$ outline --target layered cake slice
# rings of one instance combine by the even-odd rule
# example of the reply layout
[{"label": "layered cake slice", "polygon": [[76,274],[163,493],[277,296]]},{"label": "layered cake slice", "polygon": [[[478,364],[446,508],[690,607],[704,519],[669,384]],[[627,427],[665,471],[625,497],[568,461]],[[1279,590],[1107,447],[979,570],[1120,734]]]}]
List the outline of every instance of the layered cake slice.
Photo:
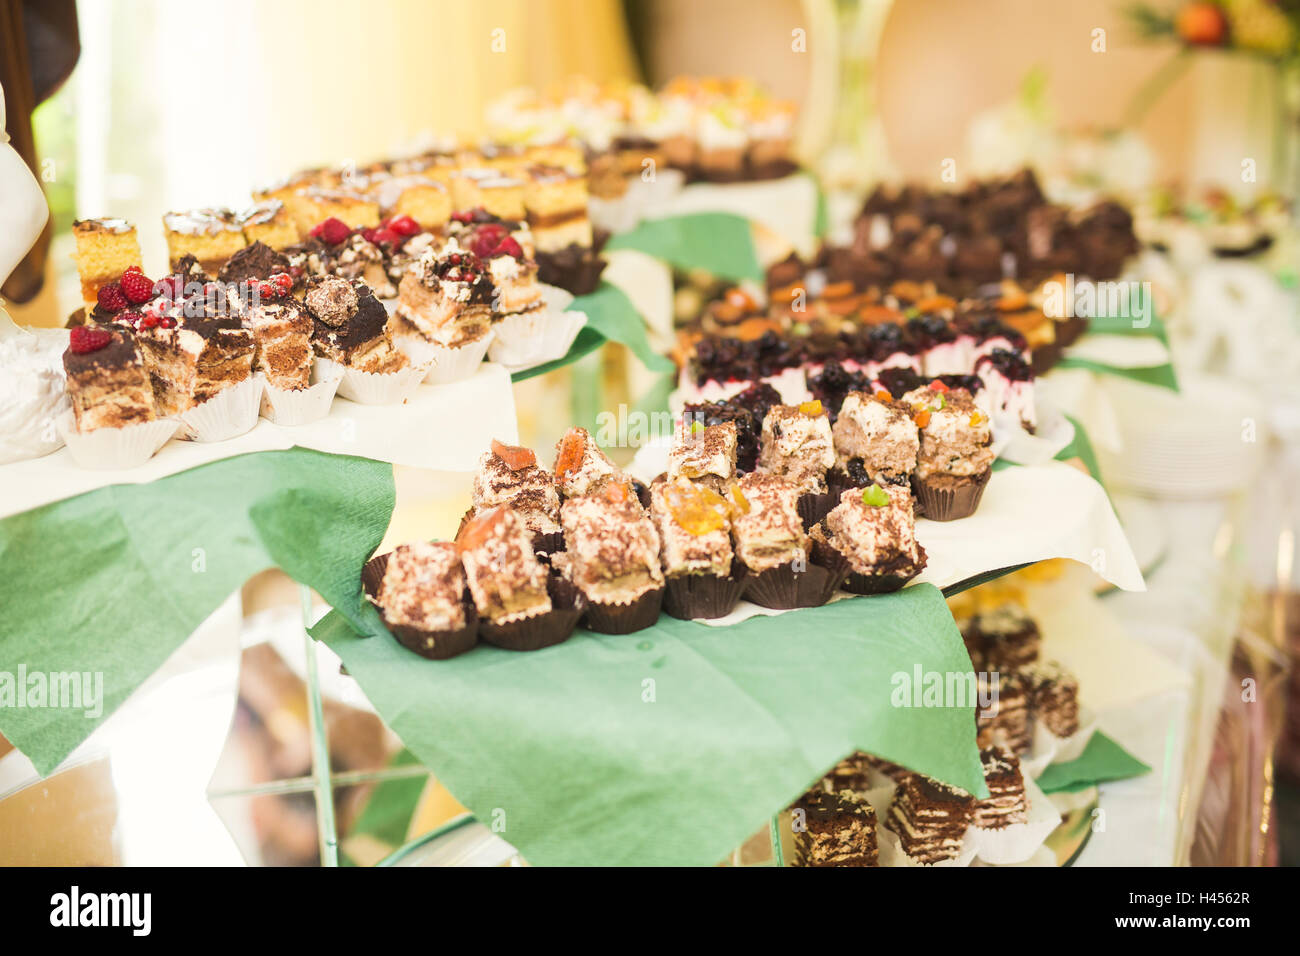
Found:
[{"label": "layered cake slice", "polygon": [[1018,672],[1027,687],[1029,702],[1035,721],[1040,722],[1056,737],[1070,737],[1079,730],[1078,682],[1076,677],[1056,661],[1045,661],[1032,664]]},{"label": "layered cake slice", "polygon": [[263,373],[269,386],[285,390],[299,390],[310,386],[313,359],[312,336],[314,327],[312,317],[292,294],[293,280],[287,273],[281,272],[258,284],[252,297],[246,302],[246,320],[253,333],[256,349],[256,369]]},{"label": "layered cake slice", "polygon": [[1025,753],[1029,748],[1032,740],[1029,701],[1024,680],[1016,672],[980,671],[977,675],[977,684],[980,701],[988,701],[987,707],[977,706],[976,717],[977,739],[979,746],[986,747],[1000,742],[1016,753]]},{"label": "layered cake slice", "polygon": [[146,321],[156,313],[164,313],[164,319],[153,325],[142,324],[137,337],[152,380],[156,405],[161,416],[178,414],[207,401],[225,389],[247,380],[252,374],[255,352],[253,332],[244,326],[236,310],[235,300],[210,290],[169,305],[159,299],[158,308],[146,310]]},{"label": "layered cake slice", "polygon": [[974,658],[978,656],[982,667],[995,670],[1012,670],[1025,667],[1039,659],[1041,637],[1038,627],[1022,606],[1008,601],[994,609],[973,615],[963,629],[963,636]]},{"label": "layered cake slice", "polygon": [[205,208],[181,212],[167,212],[163,217],[171,270],[175,270],[183,256],[193,255],[207,275],[216,275],[229,258],[247,245],[240,218],[234,211],[222,208]]},{"label": "layered cake slice", "polygon": [[272,198],[257,202],[238,213],[237,218],[247,244],[251,245],[260,242],[275,250],[281,250],[299,241],[298,233],[288,209],[281,200]]},{"label": "layered cake slice", "polygon": [[136,227],[122,219],[93,219],[74,221],[75,257],[80,278],[82,297],[88,311],[94,307],[101,287],[115,281],[131,267],[141,267],[142,260]]},{"label": "layered cake slice", "polygon": [[720,492],[735,477],[737,456],[737,428],[735,422],[728,421],[706,426],[698,417],[686,414],[676,430],[668,457],[667,474],[670,479],[683,478],[698,482]]},{"label": "layered cake slice", "polygon": [[572,580],[590,602],[605,605],[627,605],[648,592],[661,587],[664,581],[659,559],[659,538],[652,521],[637,501],[629,483],[621,480],[608,481],[597,493],[568,499],[561,506],[561,519]]},{"label": "layered cake slice", "polygon": [[451,193],[445,185],[421,175],[390,176],[373,179],[366,187],[367,194],[376,200],[384,217],[408,216],[426,230],[443,231],[450,220],[452,209]]},{"label": "layered cake slice", "polygon": [[473,509],[476,513],[507,504],[535,536],[560,533],[560,502],[552,474],[538,465],[535,454],[529,449],[506,445],[493,439],[490,450],[481,457],[472,484]]},{"label": "layered cake slice", "polygon": [[394,335],[412,337],[449,348],[460,348],[478,341],[490,331],[495,290],[485,264],[474,254],[462,248],[453,240],[440,249],[430,247],[402,278],[398,288],[398,304],[394,319]]},{"label": "layered cake slice", "polygon": [[605,265],[595,249],[595,237],[588,213],[587,181],[584,173],[556,166],[539,166],[531,169],[525,192],[525,207],[530,229],[534,238],[541,281],[567,290],[576,295],[589,294],[596,286]]},{"label": "layered cake slice", "polygon": [[522,180],[505,174],[497,169],[481,168],[461,168],[452,176],[452,204],[456,211],[482,209],[503,220],[523,221],[525,217],[525,184]]},{"label": "layered cake slice", "polygon": [[825,792],[853,791],[859,793],[864,793],[873,787],[872,774],[880,767],[877,758],[860,751],[856,751],[840,761],[820,779],[813,789]]},{"label": "layered cake slice", "polygon": [[709,575],[724,579],[731,573],[732,551],[730,536],[730,507],[722,496],[710,488],[696,484],[685,478],[677,478],[652,484],[650,511],[660,541],[661,563],[666,576],[671,579],[682,575]]},{"label": "layered cake slice", "polygon": [[918,773],[913,773],[903,779],[894,794],[888,813],[888,825],[897,836],[904,852],[919,863],[931,864],[955,858],[960,854],[965,833],[973,820],[975,801],[970,794]]},{"label": "layered cake slice", "polygon": [[389,314],[367,286],[333,276],[315,276],[307,281],[303,303],[313,322],[312,341],[316,354],[346,367],[367,373],[386,374],[399,371],[409,365],[406,355],[394,347],[387,328]]},{"label": "layered cake slice", "polygon": [[570,427],[557,444],[553,471],[556,487],[561,496],[567,498],[591,494],[607,481],[619,474],[618,469],[600,449],[587,431],[579,427]]},{"label": "layered cake slice", "polygon": [[95,326],[76,326],[71,330],[69,345],[63,357],[67,389],[77,431],[86,432],[105,427],[116,428],[155,420],[156,416],[150,378],[131,333]]},{"label": "layered cake slice", "polygon": [[980,750],[980,754],[985,781],[990,797],[976,801],[972,822],[974,826],[983,829],[999,829],[1010,825],[1028,822],[1028,803],[1019,758],[1007,748],[996,746]]},{"label": "layered cake slice", "polygon": [[806,867],[870,867],[879,866],[875,811],[864,795],[849,790],[834,792],[808,793],[794,805],[795,817],[802,816],[802,826],[794,829],[794,865]]},{"label": "layered cake slice", "polygon": [[764,417],[757,470],[785,478],[795,485],[801,493],[821,493],[827,491],[826,474],[836,461],[830,420],[820,401],[814,400],[797,406],[781,405],[772,407]]},{"label": "layered cake slice", "polygon": [[837,478],[854,486],[873,483],[906,484],[917,463],[920,441],[918,429],[909,406],[894,400],[888,392],[872,394],[855,390],[846,395],[832,429]]},{"label": "layered cake slice", "polygon": [[502,624],[551,611],[552,604],[547,587],[547,569],[536,557],[528,528],[510,507],[501,505],[479,513],[462,528],[456,543],[470,591],[480,615],[494,624]]},{"label": "layered cake slice", "polygon": [[733,534],[736,556],[747,568],[757,573],[805,559],[809,542],[798,511],[799,487],[778,475],[756,473],[743,476],[732,487],[730,495],[735,504],[733,512]]},{"label": "layered cake slice", "polygon": [[351,190],[316,186],[308,186],[294,190],[282,198],[288,208],[300,236],[307,236],[316,225],[330,218],[336,218],[350,227],[376,227],[381,219],[378,202],[365,195]]},{"label": "layered cake slice", "polygon": [[909,392],[902,399],[914,409],[914,420],[920,429],[920,443],[917,467],[913,475],[913,487],[926,517],[942,521],[965,517],[974,512],[989,478],[994,456],[992,449],[992,432],[988,415],[979,409],[966,388],[951,388],[938,380]]}]

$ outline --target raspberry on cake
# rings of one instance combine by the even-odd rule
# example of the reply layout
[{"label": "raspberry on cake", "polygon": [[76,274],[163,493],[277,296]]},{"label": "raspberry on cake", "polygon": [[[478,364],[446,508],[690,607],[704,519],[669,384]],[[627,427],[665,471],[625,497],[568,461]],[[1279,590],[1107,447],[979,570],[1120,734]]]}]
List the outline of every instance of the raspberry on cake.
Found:
[{"label": "raspberry on cake", "polygon": [[75,257],[80,278],[82,295],[87,311],[95,306],[100,287],[116,280],[130,267],[141,267],[142,260],[136,229],[133,225],[121,219],[94,219],[74,221]]},{"label": "raspberry on cake", "polygon": [[527,254],[532,242],[526,227],[517,228],[515,223],[488,222],[474,225],[459,230],[457,241],[486,264],[495,292],[493,299],[493,312],[497,315],[506,315],[542,309],[545,304],[537,278],[538,266]]},{"label": "raspberry on cake", "polygon": [[456,541],[456,547],[464,568],[470,591],[480,615],[491,623],[503,624],[548,612],[553,608],[547,585],[548,572],[534,554],[531,535],[522,520],[507,506],[498,506],[478,514],[461,529]]},{"label": "raspberry on cake", "polygon": [[343,366],[367,373],[384,374],[400,371],[409,364],[405,354],[394,347],[387,328],[388,318],[387,311],[367,286],[333,276],[315,276],[307,281],[303,304],[313,321],[312,342],[316,353]]},{"label": "raspberry on cake", "polygon": [[297,242],[299,236],[288,209],[282,201],[277,199],[267,199],[255,203],[238,214],[237,218],[248,246],[260,241],[274,250],[281,250]]},{"label": "raspberry on cake", "polygon": [[561,496],[565,498],[577,497],[590,494],[598,490],[601,485],[619,474],[619,470],[599,448],[586,429],[571,426],[556,445],[556,456],[553,468],[556,487]]},{"label": "raspberry on cake", "polygon": [[897,402],[886,392],[873,395],[863,392],[850,392],[845,398],[832,429],[837,471],[846,482],[859,486],[871,482],[892,483],[905,483],[916,467],[920,444],[919,432],[910,407],[901,402]]},{"label": "raspberry on cake", "polygon": [[104,427],[116,428],[155,420],[156,414],[149,376],[132,336],[126,332],[95,326],[78,326],[71,329],[69,345],[63,357],[67,389],[77,431],[87,432]]},{"label": "raspberry on cake", "polygon": [[836,463],[830,421],[820,401],[815,400],[798,406],[778,405],[769,409],[763,423],[758,464],[758,471],[787,478],[803,493],[821,493],[826,491],[826,473]]},{"label": "raspberry on cake", "polygon": [[664,584],[659,561],[659,540],[653,524],[628,484],[613,480],[596,493],[566,500],[561,507],[561,521],[564,529],[565,547],[573,582],[592,603],[603,605],[627,605]]},{"label": "raspberry on cake", "polygon": [[537,464],[535,453],[528,449],[511,447],[493,440],[492,449],[481,457],[472,483],[472,499],[474,511],[479,512],[501,505],[508,505],[534,535],[556,534],[561,530],[559,522],[560,502],[552,475]]},{"label": "raspberry on cake", "polygon": [[292,294],[293,281],[287,273],[281,272],[255,286],[256,296],[251,296],[247,303],[246,318],[253,334],[256,347],[256,369],[264,374],[268,385],[276,389],[297,390],[310,386],[313,359],[312,336],[314,325],[302,304]]},{"label": "raspberry on cake", "polygon": [[669,478],[685,478],[705,484],[719,492],[735,477],[737,454],[737,428],[735,422],[729,421],[707,426],[695,416],[686,414],[675,432],[668,457],[667,472]]},{"label": "raspberry on cake", "polygon": [[169,267],[174,270],[185,255],[193,255],[207,274],[215,276],[226,261],[247,244],[239,217],[230,209],[205,208],[181,212],[167,212],[163,217],[169,255]]},{"label": "raspberry on cake", "polygon": [[407,272],[398,286],[398,306],[393,318],[393,332],[399,338],[407,336],[449,348],[459,348],[478,341],[488,333],[491,324],[494,287],[486,267],[478,257],[461,247],[453,240],[441,249],[430,247]]}]

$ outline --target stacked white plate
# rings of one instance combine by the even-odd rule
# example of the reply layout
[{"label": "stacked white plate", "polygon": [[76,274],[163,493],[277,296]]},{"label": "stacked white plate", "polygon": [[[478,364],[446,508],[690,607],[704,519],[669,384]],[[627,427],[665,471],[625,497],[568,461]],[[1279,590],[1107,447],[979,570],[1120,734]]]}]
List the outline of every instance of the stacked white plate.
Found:
[{"label": "stacked white plate", "polygon": [[1120,453],[1098,449],[1101,472],[1109,485],[1144,495],[1182,500],[1226,496],[1250,485],[1260,466],[1268,438],[1267,410],[1251,392],[1229,380],[1210,376],[1190,376],[1180,381],[1181,393],[1117,379],[1110,383],[1123,443]]}]

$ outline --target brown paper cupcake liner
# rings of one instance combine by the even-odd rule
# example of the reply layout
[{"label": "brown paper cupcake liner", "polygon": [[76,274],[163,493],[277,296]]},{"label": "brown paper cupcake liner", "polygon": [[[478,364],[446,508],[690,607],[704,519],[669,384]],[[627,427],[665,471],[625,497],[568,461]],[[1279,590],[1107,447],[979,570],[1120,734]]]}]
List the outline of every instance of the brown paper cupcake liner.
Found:
[{"label": "brown paper cupcake liner", "polygon": [[707,574],[689,574],[667,579],[662,609],[668,614],[678,619],[714,619],[726,616],[736,607],[744,590],[749,572],[737,561],[733,560],[731,573],[724,577]]},{"label": "brown paper cupcake liner", "polygon": [[848,569],[848,563],[839,553],[831,549],[826,553],[810,557],[803,571],[795,571],[792,563],[759,572],[751,571],[743,593],[745,598],[761,606],[778,610],[820,606],[826,603],[839,587]]},{"label": "brown paper cupcake liner", "polygon": [[[833,470],[827,474],[828,492],[834,496],[834,500],[837,505],[845,490],[860,489],[867,487],[875,482],[868,479],[865,483],[852,478],[845,472],[838,470]],[[907,485],[910,477],[904,475],[891,481],[887,480],[881,484],[896,484]]]},{"label": "brown paper cupcake liner", "polygon": [[800,496],[796,504],[797,510],[802,520],[804,531],[808,532],[821,521],[838,504],[839,496],[828,491],[824,493],[806,493]]},{"label": "brown paper cupcake liner", "polygon": [[618,635],[631,633],[653,625],[658,619],[665,591],[664,586],[645,593],[627,604],[605,604],[588,601],[584,625],[593,632]]},{"label": "brown paper cupcake liner", "polygon": [[977,476],[931,476],[924,479],[912,476],[912,488],[917,500],[918,511],[926,518],[937,521],[949,521],[967,517],[975,512],[991,476],[991,469],[987,469]]},{"label": "brown paper cupcake liner", "polygon": [[562,643],[571,636],[586,607],[586,602],[580,591],[569,581],[552,572],[548,580],[548,590],[553,606],[551,611],[514,621],[497,624],[484,618],[480,619],[479,634],[484,641],[507,650],[532,651]]},{"label": "brown paper cupcake liner", "polygon": [[[869,595],[891,593],[899,590],[920,573],[926,567],[927,557],[923,548],[918,543],[919,561],[915,567],[907,572],[869,575],[857,573],[848,568],[840,587],[843,591],[858,595]],[[832,562],[835,556],[843,557],[825,540],[814,537],[813,542],[814,557],[824,562]]]},{"label": "brown paper cupcake liner", "polygon": [[[445,660],[470,650],[477,643],[479,622],[476,609],[468,594],[462,593],[462,601],[466,623],[460,628],[449,630],[429,630],[391,623],[381,607],[377,608],[385,626],[400,644],[423,657],[435,660]],[[388,553],[371,558],[362,568],[363,591],[374,603],[377,598],[389,557]]]}]

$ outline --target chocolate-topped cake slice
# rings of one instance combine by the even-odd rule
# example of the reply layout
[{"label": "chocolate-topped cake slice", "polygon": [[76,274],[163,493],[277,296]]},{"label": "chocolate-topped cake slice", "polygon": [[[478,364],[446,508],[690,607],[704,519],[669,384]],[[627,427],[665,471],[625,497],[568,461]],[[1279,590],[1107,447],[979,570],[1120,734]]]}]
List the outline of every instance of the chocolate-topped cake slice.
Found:
[{"label": "chocolate-topped cake slice", "polygon": [[972,824],[980,829],[999,829],[1010,825],[1025,823],[1028,819],[1028,803],[1019,758],[1007,748],[999,746],[982,749],[980,754],[985,782],[990,794],[988,798],[976,801]]},{"label": "chocolate-topped cake slice", "polygon": [[133,337],[130,333],[97,326],[77,326],[71,330],[68,348],[63,357],[67,388],[77,431],[87,432],[100,428],[119,428],[129,425],[152,421],[156,418],[152,389],[148,373]]},{"label": "chocolate-topped cake slice", "polygon": [[182,256],[176,273],[164,282],[177,297],[165,296],[149,304],[136,337],[150,372],[158,413],[165,416],[182,413],[251,378],[256,350],[252,331],[243,324],[241,302],[218,283],[199,283],[204,276],[191,255]]},{"label": "chocolate-topped cake slice", "polygon": [[303,303],[313,322],[312,340],[316,353],[349,368],[368,373],[387,374],[402,370],[408,363],[406,356],[394,347],[387,329],[388,313],[365,284],[351,282],[335,276],[315,276],[308,280]]},{"label": "chocolate-topped cake slice", "polygon": [[461,348],[481,340],[489,331],[492,318],[492,303],[495,292],[491,278],[484,263],[470,251],[462,248],[454,240],[439,248],[432,246],[410,267],[398,286],[399,303],[394,318],[393,332],[399,337],[411,336],[421,341],[449,348]]},{"label": "chocolate-topped cake slice", "polygon": [[802,826],[794,829],[794,865],[809,867],[870,867],[879,866],[875,811],[862,794],[849,790],[835,792],[807,793],[794,805],[794,814],[802,816]]},{"label": "chocolate-topped cake slice", "polygon": [[288,256],[258,240],[240,249],[224,262],[218,275],[220,281],[228,285],[243,286],[246,290],[250,283],[268,280],[274,275],[282,273],[290,273],[291,265]]},{"label": "chocolate-topped cake slice", "polygon": [[286,272],[280,272],[261,282],[253,280],[249,287],[253,293],[246,301],[246,320],[253,333],[256,346],[256,368],[264,374],[268,385],[276,389],[297,390],[307,388],[310,384],[314,355],[312,346],[313,320],[304,307],[292,294],[293,280]]},{"label": "chocolate-topped cake slice", "polygon": [[901,847],[908,856],[921,863],[930,864],[956,858],[960,854],[965,833],[974,818],[975,800],[970,794],[919,773],[913,773],[902,780],[894,794],[888,814],[888,825],[898,837]]}]

